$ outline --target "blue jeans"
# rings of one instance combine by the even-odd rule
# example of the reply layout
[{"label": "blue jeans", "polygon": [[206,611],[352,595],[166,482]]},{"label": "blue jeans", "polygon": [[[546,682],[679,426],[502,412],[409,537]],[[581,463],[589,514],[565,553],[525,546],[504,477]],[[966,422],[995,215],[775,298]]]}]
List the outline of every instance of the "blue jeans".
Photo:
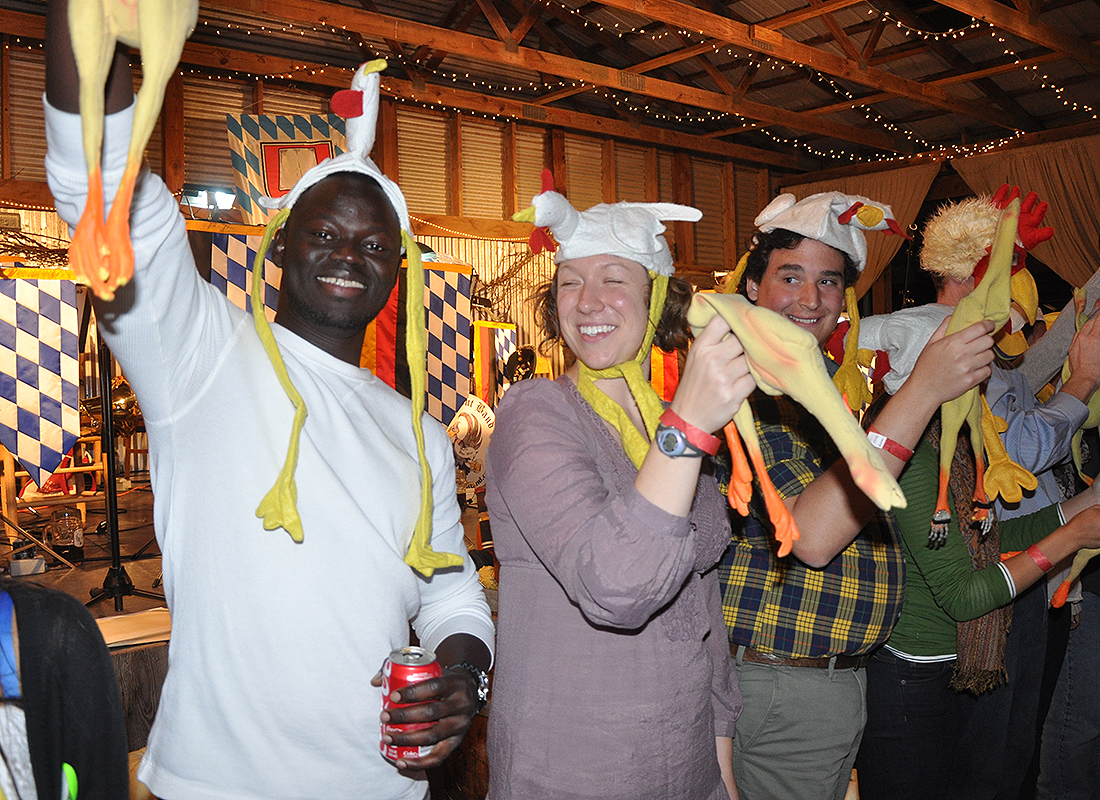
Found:
[{"label": "blue jeans", "polygon": [[1100,797],[1100,656],[1100,597],[1086,590],[1083,594],[1080,624],[1071,633],[1043,732],[1038,795],[1039,800],[1095,800]]},{"label": "blue jeans", "polygon": [[955,661],[928,663],[907,661],[881,647],[873,656],[867,667],[867,723],[856,762],[860,800],[929,800],[942,797],[947,775],[952,767],[958,731],[960,695],[948,686],[953,674]]}]

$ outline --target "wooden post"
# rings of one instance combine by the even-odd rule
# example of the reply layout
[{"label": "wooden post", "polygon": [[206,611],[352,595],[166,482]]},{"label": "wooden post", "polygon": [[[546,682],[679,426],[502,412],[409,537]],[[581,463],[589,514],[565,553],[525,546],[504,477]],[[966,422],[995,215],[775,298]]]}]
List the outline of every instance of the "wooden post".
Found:
[{"label": "wooden post", "polygon": [[399,146],[396,107],[394,101],[382,97],[380,101],[379,118],[372,158],[386,176],[395,182],[399,183],[399,169],[398,150]]},{"label": "wooden post", "polygon": [[644,160],[645,180],[645,202],[659,202],[659,173],[657,149],[654,147],[650,147],[645,150]]},{"label": "wooden post", "polygon": [[182,191],[185,181],[185,166],[183,81],[182,76],[177,68],[167,83],[161,114],[163,141],[163,160],[164,178],[167,188],[174,194]]},{"label": "wooden post", "polygon": [[[693,181],[690,156],[684,152],[678,151],[673,154],[672,181],[674,202],[691,206],[694,200]],[[685,221],[674,221],[673,226],[675,233],[675,244],[674,261],[679,266],[693,268],[695,264],[695,256],[693,224]]]},{"label": "wooden post", "polygon": [[736,186],[735,168],[732,162],[725,162],[722,166],[723,217],[723,266],[725,270],[730,271],[734,269],[739,258],[741,244],[738,240]]},{"label": "wooden post", "polygon": [[10,179],[12,175],[12,169],[11,130],[13,126],[11,101],[10,36],[6,35],[0,36],[0,179]]},{"label": "wooden post", "polygon": [[551,169],[554,176],[555,187],[558,192],[567,197],[569,196],[568,172],[566,167],[564,131],[557,129],[552,129],[549,138]]},{"label": "wooden post", "polygon": [[606,138],[601,148],[602,188],[602,201],[610,204],[616,202],[615,148],[614,140]]},{"label": "wooden post", "polygon": [[455,112],[448,120],[448,129],[446,162],[449,172],[449,181],[448,214],[456,216],[463,216],[462,189],[462,136],[461,113]]},{"label": "wooden post", "polygon": [[514,121],[509,121],[503,125],[502,138],[502,206],[505,218],[509,219],[519,210],[518,187],[518,160],[516,148],[516,126]]}]

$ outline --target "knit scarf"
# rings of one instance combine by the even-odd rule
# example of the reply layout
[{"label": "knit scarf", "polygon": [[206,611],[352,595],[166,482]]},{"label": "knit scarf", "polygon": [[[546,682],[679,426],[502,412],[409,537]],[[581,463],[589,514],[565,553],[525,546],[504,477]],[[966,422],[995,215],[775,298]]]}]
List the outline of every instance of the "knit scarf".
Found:
[{"label": "knit scarf", "polygon": [[[979,695],[996,688],[1007,681],[1004,656],[1007,635],[1011,626],[1012,612],[1011,604],[995,609],[975,619],[957,623],[957,658],[954,673],[950,685],[954,690]],[[977,570],[1000,563],[999,531],[995,515],[988,535],[983,538],[979,527],[968,524],[973,508],[973,498],[976,482],[975,462],[968,438],[960,437],[952,461],[949,485],[959,530],[970,554],[972,569]],[[940,443],[941,423],[938,415],[927,429],[925,437],[938,452]]]}]

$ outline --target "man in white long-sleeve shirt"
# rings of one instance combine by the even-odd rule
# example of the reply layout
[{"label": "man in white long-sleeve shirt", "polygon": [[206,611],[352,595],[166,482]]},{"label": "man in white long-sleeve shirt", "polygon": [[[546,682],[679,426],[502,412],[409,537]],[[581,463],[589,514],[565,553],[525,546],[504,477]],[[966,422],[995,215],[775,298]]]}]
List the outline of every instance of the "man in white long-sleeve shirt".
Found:
[{"label": "man in white long-sleeve shirt", "polygon": [[[161,798],[425,798],[428,790],[420,768],[436,765],[457,746],[478,707],[478,674],[489,668],[494,628],[471,560],[424,578],[404,562],[420,505],[421,473],[408,402],[357,363],[365,329],[391,292],[401,259],[400,216],[377,182],[363,174],[341,172],[316,183],[299,197],[284,228],[275,237],[272,257],[284,272],[274,336],[291,380],[310,410],[301,433],[296,475],[304,541],[298,545],[282,530],[265,530],[255,510],[283,463],[294,412],[250,318],[203,280],[196,271],[178,206],[160,179],[147,173],[136,189],[130,218],[136,265],[133,281],[96,307],[100,330],[119,359],[142,407],[149,438],[156,532],[163,555],[164,586],[174,622],[167,677],[139,777]],[[63,0],[52,0],[48,15],[46,108],[49,182],[61,216],[74,225],[82,211],[87,190],[75,78]],[[433,703],[392,713],[392,722],[436,721],[432,729],[393,738],[398,743],[437,744],[431,755],[391,765],[378,753],[381,689],[371,680],[391,650],[408,644],[410,621],[423,645],[437,653],[444,675],[401,692],[400,701]],[[441,426],[425,423],[425,451],[433,473],[432,547],[465,556],[450,444]],[[107,91],[104,184],[115,187],[122,172],[133,114],[131,77],[125,59],[118,56]]]}]

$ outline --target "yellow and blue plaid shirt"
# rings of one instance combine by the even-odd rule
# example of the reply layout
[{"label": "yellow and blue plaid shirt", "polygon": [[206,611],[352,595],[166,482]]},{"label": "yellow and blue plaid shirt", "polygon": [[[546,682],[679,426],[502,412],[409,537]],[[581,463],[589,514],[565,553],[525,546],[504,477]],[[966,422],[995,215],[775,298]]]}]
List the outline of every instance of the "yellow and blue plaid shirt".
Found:
[{"label": "yellow and blue plaid shirt", "polygon": [[[723,610],[730,642],[781,657],[811,657],[864,654],[886,640],[900,612],[904,577],[904,557],[890,516],[879,512],[847,548],[822,569],[808,567],[792,555],[778,559],[776,540],[756,484],[749,514],[742,523],[734,511],[732,543],[718,566],[723,596]],[[840,456],[821,424],[801,406],[785,396],[770,397],[757,390],[751,399],[765,463],[780,497],[797,495]],[[723,448],[717,457],[716,475],[724,492],[729,480],[729,451]]]}]

